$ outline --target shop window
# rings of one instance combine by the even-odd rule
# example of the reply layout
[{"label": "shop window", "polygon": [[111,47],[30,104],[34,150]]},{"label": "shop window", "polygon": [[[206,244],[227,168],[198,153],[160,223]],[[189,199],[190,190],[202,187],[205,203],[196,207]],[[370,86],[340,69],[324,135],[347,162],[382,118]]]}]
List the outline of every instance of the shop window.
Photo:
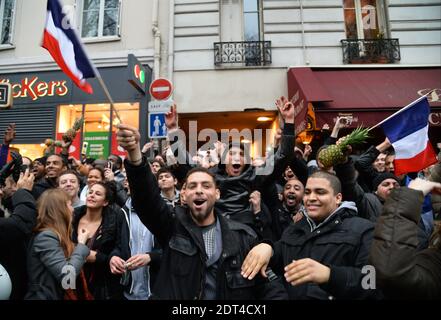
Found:
[{"label": "shop window", "polygon": [[40,144],[11,144],[10,146],[10,150],[19,152],[21,155],[29,158],[33,160],[42,156],[44,152],[44,150],[46,146],[42,143]]},{"label": "shop window", "polygon": [[1,31],[0,46],[7,46],[12,45],[13,30],[15,11],[15,0],[0,0],[0,19]]},{"label": "shop window", "polygon": [[[120,123],[114,112],[111,118],[110,108],[110,104],[101,103],[97,104],[75,105],[63,105],[59,106],[57,126],[57,139],[61,138],[62,134],[72,126],[76,118],[84,117],[84,123],[83,127],[82,138],[78,134],[73,144],[73,148],[70,152],[79,156],[80,151],[84,156],[95,158],[107,158],[110,153],[116,153],[113,149],[116,145],[116,131],[115,126]],[[113,108],[117,111],[122,122],[139,128],[139,103],[116,103]],[[112,131],[112,149],[109,143],[109,135]],[[109,125],[112,121],[113,126]]]},{"label": "shop window", "polygon": [[83,38],[97,38],[120,37],[121,6],[121,0],[82,0],[81,21],[81,34]]},{"label": "shop window", "polygon": [[374,39],[387,37],[387,31],[386,16],[384,0],[344,0],[344,13],[346,32],[347,39]]}]

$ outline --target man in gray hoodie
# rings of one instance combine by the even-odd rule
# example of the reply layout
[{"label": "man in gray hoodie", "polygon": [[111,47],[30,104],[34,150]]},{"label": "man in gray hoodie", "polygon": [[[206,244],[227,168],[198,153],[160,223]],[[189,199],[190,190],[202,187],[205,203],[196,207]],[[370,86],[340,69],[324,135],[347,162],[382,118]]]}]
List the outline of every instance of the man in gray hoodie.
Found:
[{"label": "man in gray hoodie", "polygon": [[303,200],[306,209],[305,218],[287,228],[278,242],[271,246],[265,243],[260,244],[252,249],[245,260],[242,267],[242,275],[249,279],[254,277],[259,270],[263,274],[269,262],[275,272],[285,277],[285,281],[290,299],[359,299],[376,297],[378,293],[368,281],[362,286],[364,275],[362,271],[367,263],[368,256],[373,234],[374,224],[368,220],[357,217],[357,209],[353,202],[342,202],[341,183],[335,175],[322,171],[318,171],[309,177],[306,184]]}]

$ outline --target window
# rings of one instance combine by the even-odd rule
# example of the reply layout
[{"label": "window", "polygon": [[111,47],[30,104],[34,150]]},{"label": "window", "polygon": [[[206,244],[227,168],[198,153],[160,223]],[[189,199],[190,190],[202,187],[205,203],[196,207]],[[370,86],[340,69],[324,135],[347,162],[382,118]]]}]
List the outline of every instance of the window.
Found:
[{"label": "window", "polygon": [[0,45],[11,45],[12,43],[13,28],[15,5],[15,0],[0,0],[0,12],[1,34],[1,40]]},{"label": "window", "polygon": [[[114,113],[112,120],[113,126],[110,125],[110,104],[105,103],[94,104],[60,105],[58,109],[57,134],[58,139],[71,127],[76,119],[82,117],[84,118],[82,151],[89,157],[106,159],[111,152],[109,144],[109,132],[112,131],[112,145],[114,145],[116,140],[116,134],[115,127],[119,122]],[[139,111],[140,107],[139,103],[115,103],[114,107],[117,111],[123,122],[135,127],[139,127]],[[80,135],[78,135],[72,144],[80,146]]]},{"label": "window", "polygon": [[244,30],[244,41],[260,41],[260,23],[259,4],[259,0],[243,0]]},{"label": "window", "polygon": [[81,23],[81,34],[83,38],[90,38],[117,37],[119,36],[120,15],[120,10],[121,4],[120,0],[83,0]]},{"label": "window", "polygon": [[262,13],[260,0],[222,0],[221,13],[221,34],[222,42],[243,41],[259,41],[261,38],[261,17]]},{"label": "window", "polygon": [[381,37],[387,37],[386,20],[384,2],[383,0],[344,0],[344,12],[346,32],[347,39],[375,39]]}]

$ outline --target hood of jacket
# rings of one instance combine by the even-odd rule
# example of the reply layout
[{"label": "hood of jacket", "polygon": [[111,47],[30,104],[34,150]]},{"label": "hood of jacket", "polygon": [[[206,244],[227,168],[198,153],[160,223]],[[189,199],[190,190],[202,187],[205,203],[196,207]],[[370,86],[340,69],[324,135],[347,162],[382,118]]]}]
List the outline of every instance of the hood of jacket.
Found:
[{"label": "hood of jacket", "polygon": [[350,201],[345,201],[340,204],[340,205],[336,210],[329,215],[326,219],[319,223],[318,224],[309,217],[307,210],[305,210],[305,216],[309,225],[310,225],[312,231],[324,225],[334,217],[334,216],[339,215],[357,215],[358,210],[354,202]]}]

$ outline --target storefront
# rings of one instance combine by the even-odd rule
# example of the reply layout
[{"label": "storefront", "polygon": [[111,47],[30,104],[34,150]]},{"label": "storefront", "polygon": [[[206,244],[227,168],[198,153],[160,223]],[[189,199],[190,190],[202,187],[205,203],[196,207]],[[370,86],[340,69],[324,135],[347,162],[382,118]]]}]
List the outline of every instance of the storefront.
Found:
[{"label": "storefront", "polygon": [[[70,152],[79,158],[81,152],[89,157],[98,158],[106,158],[110,153],[123,154],[117,149],[115,125],[120,121],[111,110],[109,102],[96,79],[89,79],[95,93],[91,95],[85,93],[75,86],[69,78],[59,71],[50,71],[20,74],[8,74],[0,75],[0,82],[7,81],[11,83],[13,88],[14,104],[12,108],[7,110],[0,110],[0,130],[4,130],[8,123],[15,122],[17,134],[12,146],[19,149],[21,153],[33,159],[42,155],[45,147],[44,141],[48,138],[61,140],[62,134],[69,129],[77,118],[84,117],[83,129],[73,142]],[[145,66],[142,76],[144,90],[138,90],[127,80],[140,79],[140,69],[129,64],[129,67],[118,67],[100,68],[99,70],[115,103],[114,108],[118,113],[122,122],[139,128],[144,142],[147,137],[147,105],[149,96],[145,93],[151,78],[151,70]]]},{"label": "storefront", "polygon": [[[299,115],[296,122],[297,126],[305,129],[307,121],[301,123],[300,119],[306,119],[307,106],[312,107],[315,115],[316,127],[321,128],[326,122],[332,128],[338,116],[347,116],[351,120],[350,127],[354,128],[358,126],[369,127],[373,126],[401,108],[407,105],[421,96],[431,92],[428,97],[431,108],[429,135],[431,141],[434,145],[441,141],[441,67],[427,67],[357,68],[310,68],[300,67],[288,69],[288,88],[289,98],[295,102]],[[377,133],[381,133],[380,128]]]}]

